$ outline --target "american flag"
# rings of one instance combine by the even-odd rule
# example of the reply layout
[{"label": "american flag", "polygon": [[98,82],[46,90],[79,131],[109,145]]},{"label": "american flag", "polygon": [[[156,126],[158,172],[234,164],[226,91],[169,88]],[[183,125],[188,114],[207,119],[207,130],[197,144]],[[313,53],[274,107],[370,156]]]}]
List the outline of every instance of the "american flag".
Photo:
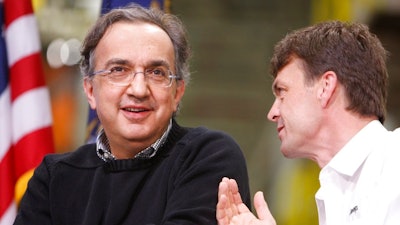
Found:
[{"label": "american flag", "polygon": [[0,225],[8,225],[13,223],[18,208],[18,200],[25,190],[27,181],[31,176],[34,169],[41,161],[45,154],[54,152],[54,146],[52,132],[52,120],[49,93],[45,84],[44,73],[40,54],[41,50],[37,22],[33,13],[31,0],[0,0],[0,21],[2,25],[2,34],[0,40]]}]

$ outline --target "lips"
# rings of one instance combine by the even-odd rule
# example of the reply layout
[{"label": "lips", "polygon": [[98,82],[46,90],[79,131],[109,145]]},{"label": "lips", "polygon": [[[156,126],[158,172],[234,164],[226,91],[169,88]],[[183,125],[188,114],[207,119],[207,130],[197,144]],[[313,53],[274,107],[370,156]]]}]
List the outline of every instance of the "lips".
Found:
[{"label": "lips", "polygon": [[137,102],[126,101],[125,103],[123,102],[119,105],[121,110],[123,110],[129,112],[138,113],[146,111],[150,111],[154,107],[150,104],[136,103]]},{"label": "lips", "polygon": [[277,122],[277,132],[280,139],[281,141],[282,139],[282,132],[285,127],[285,126],[282,120],[280,118]]},{"label": "lips", "polygon": [[149,107],[141,105],[142,106],[134,105],[123,105],[125,106],[121,106],[120,109],[122,111],[125,118],[133,122],[134,121],[140,121],[148,117],[153,108]]},{"label": "lips", "polygon": [[280,133],[280,131],[285,127],[283,126],[278,126],[277,128],[277,132]]},{"label": "lips", "polygon": [[129,112],[135,112],[137,113],[147,111],[149,110],[145,108],[136,108],[130,107],[126,107],[121,109]]},{"label": "lips", "polygon": [[280,119],[278,120],[277,121],[277,130],[278,134],[284,127],[284,124],[282,120]]}]

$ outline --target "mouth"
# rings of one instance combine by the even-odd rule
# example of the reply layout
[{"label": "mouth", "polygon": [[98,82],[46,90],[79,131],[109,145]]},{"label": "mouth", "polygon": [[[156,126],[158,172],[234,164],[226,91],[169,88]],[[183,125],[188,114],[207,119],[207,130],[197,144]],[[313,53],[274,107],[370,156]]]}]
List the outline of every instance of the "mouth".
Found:
[{"label": "mouth", "polygon": [[284,127],[285,126],[281,125],[277,127],[277,131],[279,139],[282,141],[283,135],[282,137],[283,133],[282,135],[282,129],[283,131]]},{"label": "mouth", "polygon": [[280,131],[284,129],[284,126],[278,126],[277,128],[277,132],[280,133]]},{"label": "mouth", "polygon": [[136,121],[142,120],[148,117],[149,116],[151,111],[152,111],[151,108],[150,108],[143,106],[124,106],[120,108],[124,115],[129,121]]},{"label": "mouth", "polygon": [[138,113],[145,112],[145,111],[149,111],[148,109],[144,108],[136,108],[130,107],[126,107],[121,109],[128,112]]},{"label": "mouth", "polygon": [[279,133],[285,126],[282,125],[284,124],[281,124],[277,126],[276,129],[278,132]]}]

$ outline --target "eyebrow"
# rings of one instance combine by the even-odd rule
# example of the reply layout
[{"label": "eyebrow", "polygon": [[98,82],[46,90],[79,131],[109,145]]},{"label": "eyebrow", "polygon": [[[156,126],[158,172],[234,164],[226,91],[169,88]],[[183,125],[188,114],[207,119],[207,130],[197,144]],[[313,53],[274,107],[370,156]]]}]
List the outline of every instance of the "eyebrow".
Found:
[{"label": "eyebrow", "polygon": [[[131,62],[129,60],[118,58],[113,58],[109,60],[105,63],[106,68],[110,66],[111,65],[126,65],[131,67],[133,66]],[[168,68],[169,70],[170,66],[169,63],[167,61],[163,60],[151,60],[151,61],[146,63],[145,66],[145,67],[149,67],[164,66]]]},{"label": "eyebrow", "polygon": [[111,65],[131,65],[131,62],[130,64],[129,60],[118,58],[111,58],[113,59],[108,60],[105,65],[106,69],[107,68]]},{"label": "eyebrow", "polygon": [[166,69],[170,69],[170,66],[168,62],[164,60],[152,60],[152,62],[151,60],[149,64],[148,62],[148,66],[164,66],[168,68]]},{"label": "eyebrow", "polygon": [[272,90],[272,92],[275,96],[277,94],[278,86],[277,82],[278,83],[275,79],[274,81],[271,88]]},{"label": "eyebrow", "polygon": [[275,79],[272,85],[272,91],[275,96],[279,96],[281,93],[280,94],[279,90],[287,90],[287,86],[288,87],[285,83],[286,82],[281,80]]}]

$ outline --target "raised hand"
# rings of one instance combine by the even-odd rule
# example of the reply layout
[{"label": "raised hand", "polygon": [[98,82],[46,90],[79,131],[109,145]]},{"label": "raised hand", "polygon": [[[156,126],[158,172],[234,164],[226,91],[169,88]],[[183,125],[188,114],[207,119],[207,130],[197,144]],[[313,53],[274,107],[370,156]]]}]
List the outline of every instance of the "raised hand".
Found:
[{"label": "raised hand", "polygon": [[276,225],[275,220],[272,215],[265,200],[262,192],[257,192],[254,197],[254,206],[259,217],[258,219],[249,209],[243,202],[240,195],[236,181],[233,179],[223,178],[219,186],[218,198],[218,202],[216,212],[216,217],[219,225]]}]

